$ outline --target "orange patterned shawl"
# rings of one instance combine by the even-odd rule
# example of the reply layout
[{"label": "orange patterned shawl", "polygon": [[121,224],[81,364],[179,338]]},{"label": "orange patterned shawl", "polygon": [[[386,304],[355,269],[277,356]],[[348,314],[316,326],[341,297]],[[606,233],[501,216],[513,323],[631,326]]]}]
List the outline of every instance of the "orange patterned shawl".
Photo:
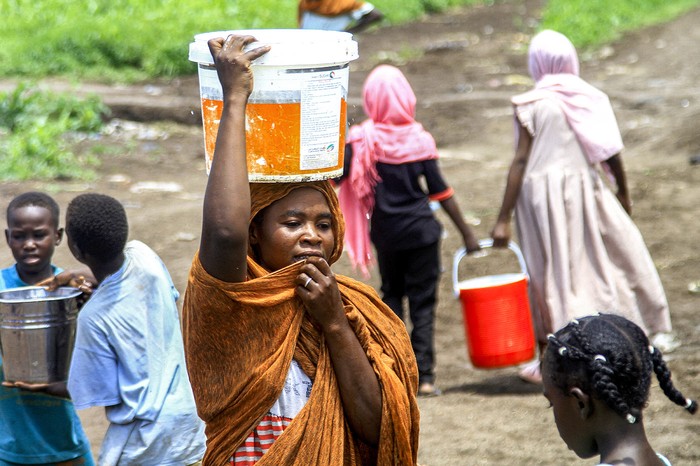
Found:
[{"label": "orange patterned shawl", "polygon": [[[294,290],[299,263],[271,273],[259,266],[252,257],[248,258],[249,281],[241,283],[224,283],[207,274],[196,256],[191,270],[185,297],[183,323],[188,370],[200,417],[206,422],[207,446],[204,465],[224,465],[280,395],[293,357],[313,381],[313,388],[307,404],[257,464],[262,465],[285,465],[314,466],[371,464],[375,456],[377,465],[415,464],[417,456],[419,416],[416,400],[417,374],[416,362],[404,324],[380,299],[373,288],[347,277],[336,275],[348,318],[380,381],[383,405],[379,447],[372,449],[354,435],[344,417],[343,407],[329,354],[321,334],[309,318]],[[335,227],[341,245],[343,226],[335,194],[327,182],[317,183],[251,185],[252,215],[297,187],[313,187],[324,193],[333,212],[340,221]],[[338,247],[330,261],[336,261],[343,247]]]}]

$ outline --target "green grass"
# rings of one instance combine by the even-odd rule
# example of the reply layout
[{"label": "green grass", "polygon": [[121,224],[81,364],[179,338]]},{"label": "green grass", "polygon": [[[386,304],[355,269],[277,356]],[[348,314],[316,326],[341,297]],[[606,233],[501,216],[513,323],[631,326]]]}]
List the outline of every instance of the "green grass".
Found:
[{"label": "green grass", "polygon": [[80,156],[73,153],[70,147],[73,140],[81,135],[98,133],[103,125],[103,117],[108,111],[97,97],[79,99],[67,94],[60,94],[40,90],[28,83],[21,83],[12,92],[0,93],[0,172],[0,180],[8,180],[19,181],[31,179],[85,179],[94,176],[93,168],[98,160],[88,154]]},{"label": "green grass", "polygon": [[[124,81],[161,76],[174,76],[194,72],[193,64],[187,61],[187,46],[195,33],[221,29],[274,27],[291,27],[294,11],[292,2],[264,0],[260,1],[220,0],[216,1],[196,0],[124,0],[116,2],[109,0],[47,0],[37,1],[15,0],[1,0],[0,13],[0,42],[4,45],[0,50],[0,76],[43,76],[56,74]],[[275,24],[273,17],[290,19],[280,24]]]},{"label": "green grass", "polygon": [[566,35],[578,48],[589,48],[618,39],[625,32],[660,23],[670,20],[700,5],[700,0],[549,0],[542,16],[542,27],[556,30]]},{"label": "green grass", "polygon": [[[194,73],[194,65],[187,60],[187,47],[196,33],[220,30],[265,28],[292,28],[296,26],[297,0],[95,0],[0,0],[0,77],[40,77],[59,75],[80,79],[129,82],[157,77],[172,77]],[[617,38],[625,31],[668,20],[700,4],[700,0],[549,0],[543,13],[542,26],[560,31],[570,37],[577,47],[591,47]],[[423,15],[460,5],[519,0],[374,0],[374,4],[386,15],[386,24],[398,24],[413,20]]]},{"label": "green grass", "polygon": [[[131,81],[156,77],[170,77],[192,73],[197,69],[187,59],[188,44],[196,33],[220,30],[296,27],[297,0],[123,0],[116,2],[112,0],[0,0],[0,77],[64,75],[86,79],[97,79],[111,81]],[[470,4],[479,0],[386,0],[373,2],[386,14],[388,23],[398,23],[411,20],[423,14],[460,4]]]}]

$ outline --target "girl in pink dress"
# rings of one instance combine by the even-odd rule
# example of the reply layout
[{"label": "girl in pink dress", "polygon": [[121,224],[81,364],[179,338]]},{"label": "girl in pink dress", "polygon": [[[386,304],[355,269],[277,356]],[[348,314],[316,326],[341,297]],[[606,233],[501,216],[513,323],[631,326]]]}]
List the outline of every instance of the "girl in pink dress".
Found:
[{"label": "girl in pink dress", "polygon": [[[632,207],[620,153],[624,146],[608,96],[580,78],[577,54],[571,42],[560,33],[546,29],[532,39],[529,51],[529,71],[535,82],[535,89],[512,98],[516,122],[516,153],[509,172],[502,206],[492,234],[495,246],[505,246],[511,237],[510,220],[515,210],[517,232],[530,277],[530,295],[536,335],[541,346],[546,343],[546,335],[561,328],[572,319],[598,311],[619,314],[633,321],[652,337],[652,342],[663,351],[673,351],[680,343],[673,337],[667,299],[658,274],[640,232],[629,216]],[[522,379],[535,382],[541,381],[538,361],[521,371]],[[600,175],[601,165],[614,181],[618,192],[612,193]]]}]

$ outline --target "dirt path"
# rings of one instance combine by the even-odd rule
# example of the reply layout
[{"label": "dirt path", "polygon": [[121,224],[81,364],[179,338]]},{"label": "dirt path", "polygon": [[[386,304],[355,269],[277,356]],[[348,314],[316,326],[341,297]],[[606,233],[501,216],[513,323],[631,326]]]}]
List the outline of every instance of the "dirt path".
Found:
[{"label": "dirt path", "polygon": [[[700,91],[696,70],[700,68],[700,9],[671,23],[635,33],[583,59],[582,76],[611,95],[626,145],[625,158],[634,206],[633,217],[641,230],[658,267],[671,304],[673,323],[684,345],[669,358],[676,383],[690,395],[700,398],[700,296],[688,293],[687,283],[700,279],[699,220],[700,168],[688,165],[688,157],[700,150],[697,122],[700,111]],[[512,125],[508,97],[528,87],[525,52],[541,1],[529,0],[522,2],[496,2],[495,6],[458,10],[408,25],[366,32],[358,37],[362,57],[351,65],[350,118],[356,121],[363,119],[359,97],[362,81],[372,66],[382,61],[400,65],[413,85],[419,100],[418,119],[433,133],[440,147],[443,167],[478,235],[487,237],[498,209],[512,150]],[[128,208],[132,237],[146,241],[161,254],[181,291],[199,238],[200,212],[205,180],[201,130],[199,126],[197,81],[195,76],[170,82],[120,88],[84,84],[78,92],[99,92],[120,117],[135,120],[169,120],[138,126],[128,121],[115,126],[114,134],[86,144],[100,144],[104,154],[99,180],[92,183],[73,182],[1,184],[0,200],[4,205],[14,195],[32,187],[52,191],[63,206],[78,192],[93,190],[117,196]],[[459,302],[451,296],[451,260],[458,245],[456,233],[446,221],[447,235],[443,244],[444,268],[437,324],[438,382],[445,392],[441,397],[420,400],[422,421],[419,462],[428,466],[477,465],[593,464],[592,460],[578,460],[560,440],[540,388],[518,381],[515,368],[485,371],[472,368],[467,357]],[[675,466],[700,464],[700,418],[689,416],[668,401],[655,384],[646,417],[647,430],[654,447],[668,456]],[[97,452],[105,424],[100,410],[90,410],[81,414]],[[56,260],[62,266],[74,264],[66,247],[59,248]],[[474,275],[493,273],[485,263],[473,264]],[[335,271],[354,275],[343,258]],[[1,250],[2,263],[10,263],[9,251]],[[505,256],[497,267],[510,262]]]}]

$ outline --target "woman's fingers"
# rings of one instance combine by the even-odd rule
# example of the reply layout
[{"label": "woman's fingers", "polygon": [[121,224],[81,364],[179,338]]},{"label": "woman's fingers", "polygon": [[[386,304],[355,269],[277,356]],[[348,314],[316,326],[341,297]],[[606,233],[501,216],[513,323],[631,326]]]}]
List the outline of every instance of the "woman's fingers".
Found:
[{"label": "woman's fingers", "polygon": [[308,291],[310,291],[311,286],[315,283],[313,279],[309,274],[305,273],[300,273],[297,278],[296,282],[298,286],[307,290]]},{"label": "woman's fingers", "polygon": [[314,274],[319,273],[325,276],[329,276],[329,277],[333,275],[329,264],[324,258],[320,257],[310,257],[306,259],[304,266],[302,266],[301,271],[308,273],[313,276]]},{"label": "woman's fingers", "polygon": [[242,54],[250,61],[254,60],[266,53],[270,50],[270,46],[264,46],[258,47],[247,52],[243,52],[246,46],[256,41],[255,37],[248,35],[243,36],[233,35],[229,35],[226,39],[222,38],[215,38],[208,41],[208,45],[211,53],[215,61],[222,59],[234,59]]},{"label": "woman's fingers", "polygon": [[309,257],[302,266],[296,281],[297,285],[304,288],[308,291],[319,290],[332,286],[334,276],[329,265],[325,259],[318,257]]}]

